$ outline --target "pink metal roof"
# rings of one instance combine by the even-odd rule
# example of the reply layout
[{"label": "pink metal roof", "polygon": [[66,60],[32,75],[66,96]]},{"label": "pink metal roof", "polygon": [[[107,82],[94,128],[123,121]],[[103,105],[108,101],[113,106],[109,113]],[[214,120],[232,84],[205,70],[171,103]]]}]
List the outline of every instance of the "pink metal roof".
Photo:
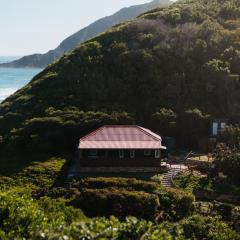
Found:
[{"label": "pink metal roof", "polygon": [[154,133],[147,129],[138,126],[132,125],[128,126],[122,125],[115,125],[117,126],[111,125],[113,126],[104,126],[90,133],[84,137],[80,139],[79,149],[165,149],[165,147],[161,145],[162,140],[160,136]]}]

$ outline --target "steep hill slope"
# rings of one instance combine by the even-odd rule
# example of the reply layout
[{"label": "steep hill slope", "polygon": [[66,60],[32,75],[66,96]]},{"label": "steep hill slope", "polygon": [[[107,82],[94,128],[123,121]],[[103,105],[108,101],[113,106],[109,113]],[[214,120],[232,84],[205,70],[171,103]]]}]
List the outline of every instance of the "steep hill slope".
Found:
[{"label": "steep hill slope", "polygon": [[[78,137],[90,129],[106,123],[135,123],[144,125],[165,134],[177,136],[183,141],[193,143],[192,138],[206,137],[209,133],[206,123],[212,117],[220,117],[240,122],[240,106],[240,2],[236,0],[214,0],[210,2],[206,0],[183,0],[168,7],[154,10],[144,14],[135,20],[118,25],[107,32],[83,44],[71,53],[66,55],[57,62],[49,66],[32,80],[29,84],[3,102],[0,107],[0,135],[4,135],[4,143],[12,149],[35,149],[39,147],[43,149],[53,148],[57,151],[62,151],[64,147],[68,149],[75,148]],[[68,139],[65,143],[62,139]]]},{"label": "steep hill slope", "polygon": [[66,39],[55,49],[48,52],[44,54],[36,54],[25,56],[19,60],[4,64],[0,64],[0,67],[38,67],[43,68],[62,56],[63,54],[72,50],[80,44],[89,39],[107,30],[109,27],[127,20],[130,20],[138,16],[138,15],[151,9],[153,9],[162,5],[169,5],[171,2],[168,0],[153,0],[152,2],[140,5],[133,6],[128,8],[124,8],[119,11],[111,16],[105,17],[91,24],[85,28],[77,32]]}]

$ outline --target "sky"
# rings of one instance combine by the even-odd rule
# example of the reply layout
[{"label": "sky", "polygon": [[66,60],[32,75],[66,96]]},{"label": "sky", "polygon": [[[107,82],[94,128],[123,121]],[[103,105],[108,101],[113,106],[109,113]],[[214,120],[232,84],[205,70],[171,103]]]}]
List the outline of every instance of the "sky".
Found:
[{"label": "sky", "polygon": [[124,7],[150,2],[152,0],[0,0],[0,56],[22,56],[35,53],[44,53],[51,49],[56,48],[62,40],[98,19],[112,14]]}]

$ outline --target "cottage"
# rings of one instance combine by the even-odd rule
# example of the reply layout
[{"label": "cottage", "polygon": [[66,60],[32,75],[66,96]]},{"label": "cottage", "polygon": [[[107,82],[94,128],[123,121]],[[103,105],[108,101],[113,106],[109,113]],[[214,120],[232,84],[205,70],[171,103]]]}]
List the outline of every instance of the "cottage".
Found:
[{"label": "cottage", "polygon": [[111,125],[109,126],[104,126],[96,130],[81,138],[79,145],[79,163],[81,167],[142,167],[140,168],[149,167],[161,167],[161,151],[167,148],[162,145],[162,138],[158,135],[149,130],[139,126],[131,125]]}]

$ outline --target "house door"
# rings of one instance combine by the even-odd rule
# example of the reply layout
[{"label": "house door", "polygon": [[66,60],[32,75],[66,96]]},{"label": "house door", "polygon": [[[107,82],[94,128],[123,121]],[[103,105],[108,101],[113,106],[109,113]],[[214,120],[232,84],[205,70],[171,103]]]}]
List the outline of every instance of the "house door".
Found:
[{"label": "house door", "polygon": [[213,122],[212,128],[212,132],[213,136],[217,136],[218,134],[218,123],[217,122]]}]

